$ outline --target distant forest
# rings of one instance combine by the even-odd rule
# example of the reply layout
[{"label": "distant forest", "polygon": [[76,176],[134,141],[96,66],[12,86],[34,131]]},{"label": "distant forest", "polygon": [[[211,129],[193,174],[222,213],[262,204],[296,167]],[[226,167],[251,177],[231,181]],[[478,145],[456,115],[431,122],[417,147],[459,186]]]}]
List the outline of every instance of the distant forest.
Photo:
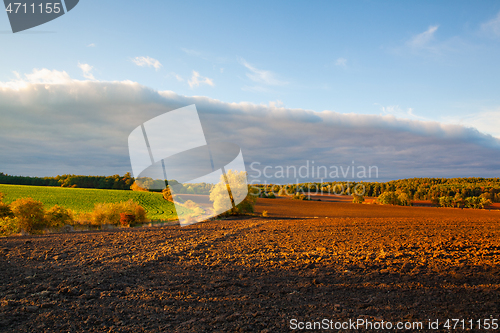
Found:
[{"label": "distant forest", "polygon": [[379,196],[381,193],[390,191],[407,193],[412,200],[430,200],[445,196],[451,197],[460,196],[463,198],[470,197],[478,197],[482,195],[495,202],[500,202],[500,178],[413,178],[391,181],[384,183],[365,183],[367,196]]},{"label": "distant forest", "polygon": [[261,196],[266,197],[270,193],[277,195],[298,193],[313,194],[320,193],[327,194],[350,195],[357,194],[369,197],[378,197],[380,202],[385,203],[405,205],[411,205],[413,201],[429,200],[435,205],[446,207],[481,207],[493,202],[500,202],[500,178],[413,178],[384,182],[341,182],[305,183],[289,185],[275,185],[271,184],[265,185],[260,184],[251,186],[260,189]]},{"label": "distant forest", "polygon": [[[127,173],[123,176],[118,175],[108,176],[94,176],[72,175],[59,175],[55,177],[37,177],[15,176],[8,175],[0,172],[0,184],[41,186],[47,186],[77,188],[107,189],[124,190],[132,190],[147,191],[147,188],[156,188],[160,190],[150,190],[161,192],[161,187],[165,185],[163,180],[154,180],[150,178],[142,178],[138,179],[139,186],[132,187],[136,179]],[[212,184],[201,183],[199,184],[185,184],[181,187],[176,189],[176,193],[199,194],[209,194],[212,187]],[[174,179],[168,182],[172,185],[179,184]],[[157,182],[161,183],[153,186]]]},{"label": "distant forest", "polygon": [[[464,205],[467,198],[480,198],[494,202],[500,202],[500,178],[411,178],[384,182],[342,182],[306,183],[286,185],[251,185],[264,193],[273,192],[278,195],[280,191],[286,190],[288,194],[299,192],[340,194],[347,195],[362,192],[362,196],[378,197],[385,193],[393,193],[404,200],[430,200],[443,206],[459,206]],[[8,175],[0,172],[0,184],[67,187],[105,189],[129,190],[136,180],[128,172],[123,176],[118,175],[108,176],[96,176],[64,175],[53,177],[29,177]],[[206,184],[194,185],[196,184],[185,184],[186,190],[181,192],[203,194],[208,193],[211,187]]]},{"label": "distant forest", "polygon": [[53,177],[42,177],[44,178],[37,177],[15,176],[8,175],[0,172],[0,184],[24,185],[41,186],[52,186],[63,187],[84,188],[107,189],[129,190],[135,180],[128,172],[123,176],[116,175],[110,176],[92,176],[70,175],[64,175]]}]

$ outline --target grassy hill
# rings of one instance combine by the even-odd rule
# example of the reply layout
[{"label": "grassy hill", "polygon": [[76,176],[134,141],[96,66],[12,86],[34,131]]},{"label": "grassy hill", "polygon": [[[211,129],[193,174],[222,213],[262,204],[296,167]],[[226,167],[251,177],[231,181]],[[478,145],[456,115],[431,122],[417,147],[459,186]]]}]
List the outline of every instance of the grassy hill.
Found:
[{"label": "grassy hill", "polygon": [[[148,218],[152,220],[169,220],[177,218],[174,205],[164,199],[161,193],[127,191],[121,190],[111,190],[71,188],[32,186],[20,185],[0,185],[0,192],[5,194],[4,203],[10,203],[18,198],[29,197],[41,201],[47,210],[56,204],[75,211],[76,212],[91,212],[96,203],[115,203],[132,199],[146,209]],[[186,208],[185,211],[177,212],[181,214],[188,212]]]}]

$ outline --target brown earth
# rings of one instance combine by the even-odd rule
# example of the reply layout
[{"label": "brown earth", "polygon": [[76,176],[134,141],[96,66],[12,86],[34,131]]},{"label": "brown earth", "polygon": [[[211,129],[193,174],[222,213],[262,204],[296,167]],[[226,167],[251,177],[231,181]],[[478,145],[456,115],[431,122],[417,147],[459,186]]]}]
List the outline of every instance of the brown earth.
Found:
[{"label": "brown earth", "polygon": [[442,325],[444,319],[453,318],[469,320],[499,318],[500,302],[500,212],[456,209],[360,205],[338,202],[312,202],[281,199],[258,199],[257,212],[268,210],[270,218],[249,218],[201,223],[182,228],[175,226],[4,238],[0,240],[0,331],[10,332],[291,332],[290,320],[319,321],[325,319],[342,322],[350,320],[386,321],[423,322],[425,329],[429,319],[441,319],[441,327],[433,332],[448,332]]}]

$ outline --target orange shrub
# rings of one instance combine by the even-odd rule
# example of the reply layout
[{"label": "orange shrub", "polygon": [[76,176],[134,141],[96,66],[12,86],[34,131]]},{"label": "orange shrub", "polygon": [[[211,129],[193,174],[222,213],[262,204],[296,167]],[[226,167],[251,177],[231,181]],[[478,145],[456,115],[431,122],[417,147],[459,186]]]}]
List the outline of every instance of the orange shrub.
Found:
[{"label": "orange shrub", "polygon": [[45,219],[48,227],[61,227],[67,225],[73,224],[74,219],[71,211],[61,206],[55,205],[45,213]]},{"label": "orange shrub", "polygon": [[46,226],[46,222],[44,216],[44,212],[43,203],[39,201],[35,200],[31,198],[21,198],[11,203],[11,208],[17,221],[18,227],[28,233],[31,233],[36,230],[41,230]]}]

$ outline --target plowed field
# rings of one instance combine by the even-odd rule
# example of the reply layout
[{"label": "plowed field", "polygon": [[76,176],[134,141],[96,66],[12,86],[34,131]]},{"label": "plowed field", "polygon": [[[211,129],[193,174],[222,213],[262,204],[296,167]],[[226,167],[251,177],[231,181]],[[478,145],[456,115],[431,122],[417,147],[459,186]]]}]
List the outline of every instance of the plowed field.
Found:
[{"label": "plowed field", "polygon": [[[10,332],[291,332],[292,323],[320,321],[342,322],[361,320],[375,322],[422,322],[425,332],[429,321],[440,320],[440,328],[432,332],[449,332],[442,325],[447,318],[474,320],[473,331],[478,331],[477,319],[500,318],[500,212],[435,208],[362,205],[338,202],[306,202],[283,199],[259,199],[257,211],[268,210],[269,218],[252,218],[205,222],[181,228],[177,226],[17,237],[0,239],[0,330]],[[354,331],[351,327],[340,331]]]}]

